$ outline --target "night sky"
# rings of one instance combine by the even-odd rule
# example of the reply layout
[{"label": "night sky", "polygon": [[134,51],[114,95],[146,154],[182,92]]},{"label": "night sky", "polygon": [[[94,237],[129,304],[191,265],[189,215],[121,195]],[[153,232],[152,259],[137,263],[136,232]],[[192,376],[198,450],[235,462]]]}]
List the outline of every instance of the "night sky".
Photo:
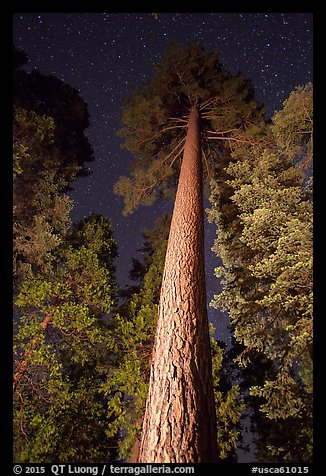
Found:
[{"label": "night sky", "polygon": [[[115,135],[121,124],[121,99],[132,89],[151,77],[153,64],[159,63],[166,45],[172,40],[183,43],[199,42],[209,51],[218,49],[221,60],[226,69],[233,73],[240,71],[253,80],[257,98],[264,103],[267,114],[272,115],[295,87],[312,81],[312,13],[161,13],[156,17],[147,13],[15,13],[13,22],[14,44],[25,51],[29,59],[29,68],[38,68],[42,74],[53,74],[78,90],[89,106],[90,124],[87,134],[94,150],[95,160],[89,164],[91,175],[76,182],[71,196],[75,202],[71,216],[74,221],[83,219],[93,212],[102,214],[110,218],[113,224],[119,248],[119,257],[117,262],[118,280],[121,286],[126,286],[131,265],[131,256],[135,257],[143,242],[142,229],[152,227],[155,218],[172,211],[172,204],[164,202],[150,207],[140,207],[134,214],[127,217],[122,217],[123,199],[114,195],[112,189],[119,176],[128,174],[128,163],[133,159],[132,155],[120,148],[120,139]],[[215,225],[209,225],[206,220],[206,262],[208,303],[219,288],[218,280],[213,276],[213,269],[217,264],[217,258],[211,251],[215,234]],[[216,336],[227,341],[230,337],[227,328],[228,318],[209,307],[210,318],[217,327]]]}]

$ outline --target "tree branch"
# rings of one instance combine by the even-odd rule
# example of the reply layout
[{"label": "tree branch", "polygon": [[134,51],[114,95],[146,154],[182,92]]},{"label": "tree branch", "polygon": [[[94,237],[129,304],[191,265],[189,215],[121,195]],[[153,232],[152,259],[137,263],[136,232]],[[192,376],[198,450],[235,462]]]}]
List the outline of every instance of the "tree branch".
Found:
[{"label": "tree branch", "polygon": [[183,119],[180,117],[169,117],[169,120],[172,120],[182,122],[188,124],[188,120],[187,119]]},{"label": "tree branch", "polygon": [[238,129],[234,128],[232,129],[231,129],[223,131],[217,131],[207,130],[204,132],[215,134],[223,134],[232,132],[237,130]]},{"label": "tree branch", "polygon": [[235,141],[240,143],[244,143],[258,146],[259,144],[260,146],[262,145],[261,141],[258,141],[258,142],[251,139],[245,140],[247,139],[243,139],[232,137],[216,136],[218,137],[211,136],[207,136],[207,139],[214,140],[220,140]]},{"label": "tree branch", "polygon": [[183,128],[183,129],[187,128],[187,125],[176,125],[174,126],[167,127],[165,128],[160,130],[160,132],[165,132],[163,131],[171,130],[179,128]]},{"label": "tree branch", "polygon": [[211,176],[209,169],[206,155],[204,150],[202,147],[202,153],[204,158],[207,171],[207,175],[210,180]]}]

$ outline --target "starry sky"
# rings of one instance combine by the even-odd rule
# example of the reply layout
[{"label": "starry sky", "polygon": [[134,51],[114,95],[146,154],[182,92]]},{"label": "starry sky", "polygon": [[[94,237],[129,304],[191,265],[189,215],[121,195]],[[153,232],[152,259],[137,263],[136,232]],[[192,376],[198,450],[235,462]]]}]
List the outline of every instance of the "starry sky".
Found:
[{"label": "starry sky", "polygon": [[[111,218],[119,248],[119,257],[117,263],[117,278],[121,286],[127,286],[132,257],[141,257],[139,251],[143,244],[142,230],[152,226],[156,217],[172,211],[172,203],[164,202],[151,207],[140,207],[134,214],[127,217],[122,216],[122,198],[113,194],[112,188],[119,176],[128,174],[128,164],[133,158],[131,154],[121,149],[120,140],[115,134],[121,125],[121,99],[153,74],[153,65],[159,63],[166,46],[170,40],[183,43],[200,42],[208,51],[217,50],[224,67],[232,73],[240,71],[253,80],[257,97],[264,105],[268,116],[281,107],[283,102],[295,87],[312,81],[313,13],[162,13],[153,15],[148,13],[109,13],[15,13],[13,17],[13,41],[16,47],[23,48],[29,59],[29,68],[38,68],[42,74],[53,74],[78,90],[89,106],[90,126],[86,132],[94,150],[95,160],[88,165],[92,174],[75,182],[71,198],[76,202],[70,217],[75,221],[81,220],[93,212],[99,213]],[[219,283],[213,275],[213,269],[218,264],[216,256],[210,251],[215,235],[215,227],[206,221],[206,262],[208,303],[219,290]],[[227,328],[228,318],[214,309],[208,308],[210,320],[217,326],[216,336],[228,342],[230,338]]]}]

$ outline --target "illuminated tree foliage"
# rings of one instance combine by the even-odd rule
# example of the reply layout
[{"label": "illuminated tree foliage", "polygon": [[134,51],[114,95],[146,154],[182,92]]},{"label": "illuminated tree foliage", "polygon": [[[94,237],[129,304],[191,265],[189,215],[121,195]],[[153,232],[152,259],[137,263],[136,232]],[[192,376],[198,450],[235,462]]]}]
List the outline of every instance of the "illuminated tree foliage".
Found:
[{"label": "illuminated tree foliage", "polygon": [[72,202],[67,195],[59,193],[67,186],[67,182],[58,175],[59,162],[57,151],[53,142],[53,137],[55,126],[53,119],[47,116],[41,116],[32,111],[15,108],[14,113],[14,133],[13,150],[14,154],[13,221],[14,240],[13,244],[15,285],[34,270],[49,272],[51,268],[52,252],[58,245],[70,224],[69,213],[72,207]]},{"label": "illuminated tree foliage", "polygon": [[274,126],[272,130],[279,148],[292,160],[308,170],[312,167],[313,153],[313,87],[312,82],[297,88],[292,92],[287,100],[283,103],[283,108],[274,115],[273,120]]},{"label": "illuminated tree foliage", "polygon": [[[233,152],[231,160],[212,183],[210,219],[217,224],[217,237],[213,248],[224,264],[216,269],[216,275],[222,278],[223,290],[211,303],[229,313],[232,323],[236,340],[245,346],[238,359],[243,366],[250,365],[250,359],[255,352],[270,359],[275,369],[274,375],[251,388],[251,395],[259,397],[261,413],[284,430],[278,444],[271,444],[269,448],[271,454],[287,461],[306,461],[311,458],[312,416],[311,400],[312,394],[312,207],[311,184],[303,173],[301,165],[311,164],[312,158],[311,132],[312,128],[312,85],[295,90],[284,104],[283,110],[275,114],[271,131],[274,140],[269,147],[260,152],[245,145]],[[297,445],[293,445],[292,438],[284,429],[292,427],[295,421]]]},{"label": "illuminated tree foliage", "polygon": [[113,276],[113,260],[116,255],[116,246],[109,220],[97,215],[93,215],[84,221],[74,226],[56,251],[52,273],[46,276],[37,273],[23,281],[15,303],[19,312],[15,335],[14,360],[14,440],[15,462],[87,462],[109,461],[112,442],[105,434],[111,423],[107,416],[106,400],[102,388],[106,380],[107,370],[112,359],[111,355],[115,350],[115,341],[110,332],[107,317],[113,307],[115,299],[115,284]]},{"label": "illuminated tree foliage", "polygon": [[175,192],[177,175],[180,171],[165,263],[148,393],[139,458],[139,462],[215,462],[218,457],[212,372],[205,289],[202,187],[202,157],[207,176],[217,160],[230,152],[235,144],[255,144],[264,139],[263,132],[264,126],[262,106],[255,101],[251,83],[240,74],[231,75],[220,65],[216,52],[208,53],[198,45],[186,46],[172,45],[167,50],[152,79],[132,94],[123,105],[123,128],[120,134],[125,140],[124,146],[136,155],[137,160],[130,165],[131,177],[121,177],[115,187],[115,192],[125,197],[125,213],[131,213],[138,204],[151,205],[157,197],[172,197]]}]

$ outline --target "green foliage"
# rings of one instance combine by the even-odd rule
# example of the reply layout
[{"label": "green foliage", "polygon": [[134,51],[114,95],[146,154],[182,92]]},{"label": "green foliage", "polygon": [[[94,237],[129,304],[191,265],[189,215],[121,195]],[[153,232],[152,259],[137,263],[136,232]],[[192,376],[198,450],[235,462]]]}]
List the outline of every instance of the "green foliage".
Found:
[{"label": "green foliage", "polygon": [[[170,198],[174,196],[178,174],[180,169],[180,159],[186,134],[188,117],[191,108],[196,107],[201,113],[202,147],[212,169],[219,158],[211,153],[213,148],[218,155],[222,155],[222,148],[209,145],[205,138],[209,136],[219,140],[235,136],[261,136],[264,126],[262,106],[254,99],[252,83],[241,74],[232,75],[225,71],[219,62],[217,52],[207,52],[199,44],[184,46],[170,43],[165,52],[161,63],[155,67],[155,73],[150,81],[144,84],[137,90],[132,92],[123,102],[122,128],[118,135],[124,139],[123,147],[130,151],[137,157],[130,167],[130,177],[122,176],[113,188],[116,194],[124,196],[125,214],[131,213],[139,204],[150,205],[158,198]],[[224,148],[231,147],[232,141],[224,142]]]},{"label": "green foliage", "polygon": [[15,108],[14,113],[13,143],[14,173],[14,222],[13,226],[14,234],[14,270],[16,281],[24,276],[34,268],[41,269],[49,269],[52,257],[51,253],[58,245],[70,222],[68,214],[71,208],[71,201],[67,195],[59,195],[60,191],[66,186],[66,182],[60,179],[57,174],[58,167],[57,152],[53,142],[53,138],[55,127],[53,118],[45,116],[39,116],[35,112],[22,109]]},{"label": "green foliage", "polygon": [[[265,378],[264,382],[251,388],[252,395],[260,398],[260,409],[268,419],[285,422],[295,418],[299,436],[310,434],[311,417],[312,365],[309,353],[312,343],[312,204],[310,190],[304,185],[304,177],[297,163],[298,145],[302,145],[300,152],[302,161],[309,152],[306,142],[297,141],[298,124],[291,125],[290,107],[296,107],[296,117],[304,117],[307,109],[307,92],[311,91],[310,86],[298,90],[286,101],[284,110],[275,115],[271,132],[276,139],[280,138],[280,143],[271,143],[269,148],[259,149],[243,145],[233,152],[231,160],[220,167],[218,179],[211,182],[211,198],[212,208],[209,212],[210,220],[216,222],[219,231],[213,249],[222,260],[222,265],[215,270],[217,277],[222,277],[223,291],[213,299],[212,305],[229,313],[233,325],[235,339],[245,347],[237,358],[242,366],[250,365],[252,353],[257,352],[274,362],[277,369],[276,376]],[[301,460],[307,460],[311,445],[304,436],[305,447],[301,447]],[[278,453],[288,461],[296,457],[289,447]],[[301,122],[301,137],[303,141],[311,125],[310,121]],[[293,133],[291,140],[290,129]]]},{"label": "green foliage", "polygon": [[53,143],[54,130],[55,128],[53,118],[46,116],[39,116],[34,112],[19,108],[14,108],[13,150],[14,164],[14,178],[23,172],[23,162],[27,160],[31,155],[31,153],[37,153],[40,155],[45,149],[49,149]]},{"label": "green foliage", "polygon": [[88,124],[87,105],[75,90],[58,79],[35,71],[28,73],[23,69],[27,59],[23,52],[14,50],[14,106],[13,139],[14,199],[14,267],[15,289],[14,340],[14,457],[16,462],[101,462],[115,459],[117,451],[117,433],[110,439],[106,433],[114,420],[108,418],[106,397],[103,389],[117,346],[109,324],[116,300],[116,287],[114,277],[114,261],[117,251],[110,220],[95,214],[69,229],[71,224],[69,216],[72,202],[65,193],[69,185],[77,176],[85,173],[84,163],[92,159],[92,151],[84,132]]},{"label": "green foliage", "polygon": [[[243,401],[240,396],[240,389],[239,385],[231,385],[229,377],[225,375],[223,348],[219,346],[215,339],[211,337],[212,361],[212,365],[214,392],[216,410],[217,424],[217,440],[218,444],[219,458],[223,461],[230,457],[235,451],[240,435],[240,420],[245,406]],[[222,380],[227,381],[228,385],[223,384]],[[211,335],[213,334],[213,327],[211,324]]]},{"label": "green foliage", "polygon": [[281,149],[292,158],[296,157],[299,161],[303,159],[303,166],[312,166],[313,144],[313,86],[311,82],[305,85],[297,87],[290,95],[288,99],[283,104],[283,109],[277,112],[273,118],[274,125],[273,130],[276,140]]},{"label": "green foliage", "polygon": [[53,252],[60,243],[70,224],[69,213],[73,203],[65,193],[70,183],[79,175],[85,173],[84,163],[92,159],[92,151],[84,132],[88,124],[87,105],[75,90],[55,77],[45,76],[34,70],[29,74],[23,68],[28,58],[22,51],[14,49],[14,105],[13,128],[13,163],[14,191],[13,195],[14,269],[14,278],[15,292],[18,292],[21,281],[36,272],[51,273]]},{"label": "green foliage", "polygon": [[[274,397],[274,406],[266,405],[266,398],[253,392],[245,398],[250,418],[256,460],[260,462],[275,463],[285,462],[297,464],[312,461],[312,407],[311,396],[300,384],[299,388],[290,376],[283,383],[278,375],[278,370],[273,362],[261,353],[251,352],[251,363],[241,370],[240,374],[242,390],[247,394],[248,388],[263,388],[266,393],[270,393],[267,398]],[[275,409],[281,416],[283,404],[287,407],[292,406],[291,411],[295,414],[293,404],[295,398],[298,405],[298,410],[294,416],[280,417],[271,419],[266,417],[266,411]],[[276,399],[272,392],[273,385],[264,385],[268,381],[275,382],[280,391],[280,398]],[[265,413],[260,410],[264,409]]]},{"label": "green foliage", "polygon": [[116,245],[112,233],[111,223],[102,216],[92,215],[87,219],[74,226],[56,250],[52,274],[37,273],[23,281],[15,303],[19,315],[15,337],[15,370],[14,374],[15,390],[14,415],[15,441],[15,461],[20,462],[92,462],[107,461],[110,457],[110,448],[113,440],[107,438],[106,433],[111,423],[107,415],[105,394],[103,388],[112,356],[116,349],[115,339],[109,328],[107,316],[113,309],[115,302],[115,286],[112,262],[116,255]]}]

